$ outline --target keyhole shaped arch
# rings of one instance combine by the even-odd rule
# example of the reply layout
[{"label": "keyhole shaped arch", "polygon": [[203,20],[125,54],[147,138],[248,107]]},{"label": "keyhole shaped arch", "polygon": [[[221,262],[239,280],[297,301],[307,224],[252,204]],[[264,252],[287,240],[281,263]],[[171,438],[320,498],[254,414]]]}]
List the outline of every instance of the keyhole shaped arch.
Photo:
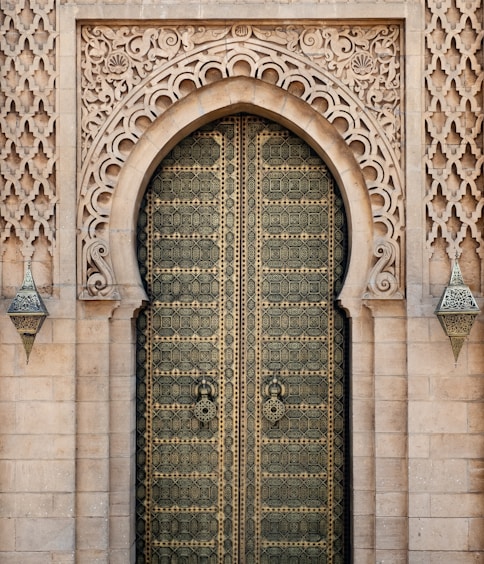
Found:
[{"label": "keyhole shaped arch", "polygon": [[338,185],[345,203],[349,236],[349,260],[344,285],[339,297],[341,305],[350,312],[358,309],[367,286],[371,265],[373,233],[373,222],[369,196],[361,170],[351,151],[335,128],[320,114],[305,102],[278,87],[253,78],[238,77],[225,79],[194,91],[172,106],[150,126],[135,146],[121,170],[114,194],[109,237],[115,278],[122,301],[133,302],[134,307],[146,298],[139,271],[136,253],[136,229],[139,206],[150,178],[161,161],[178,142],[193,131],[218,118],[240,112],[249,112],[275,121],[291,130],[316,150],[330,170]]}]

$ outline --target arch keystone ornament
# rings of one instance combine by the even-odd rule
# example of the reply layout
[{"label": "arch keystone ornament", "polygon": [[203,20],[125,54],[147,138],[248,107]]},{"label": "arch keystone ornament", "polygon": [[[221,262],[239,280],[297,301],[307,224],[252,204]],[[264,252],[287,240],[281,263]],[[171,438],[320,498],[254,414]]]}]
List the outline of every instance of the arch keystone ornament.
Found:
[{"label": "arch keystone ornament", "polygon": [[[404,268],[402,258],[404,219],[401,145],[402,127],[401,26],[395,23],[387,24],[354,25],[337,23],[317,26],[298,22],[283,25],[241,22],[234,25],[216,24],[154,25],[142,23],[127,26],[86,24],[80,26],[81,126],[79,132],[81,155],[78,214],[79,242],[78,250],[80,299],[117,300],[125,289],[119,278],[112,254],[114,232],[112,213],[127,163],[133,176],[124,214],[135,216],[148,178],[163,157],[183,136],[215,118],[241,111],[250,106],[250,111],[274,119],[297,132],[301,122],[307,120],[308,132],[299,133],[313,147],[314,116],[323,117],[353,157],[364,181],[373,233],[366,242],[372,255],[361,296],[372,298],[401,298],[403,294]],[[286,119],[283,109],[274,113],[272,108],[276,100],[287,104],[290,99],[302,102],[304,107],[296,121]],[[130,157],[140,144],[154,153],[153,160],[143,171]],[[203,94],[206,88],[219,86],[218,95],[229,88],[231,100],[217,106],[218,98],[207,99]],[[198,95],[197,111],[185,116],[169,111]],[[178,132],[170,138],[153,139],[151,132],[158,122]],[[246,78],[244,93],[230,91],[230,80]],[[351,180],[341,186],[346,205],[350,202]],[[326,160],[337,180],[347,172]],[[135,222],[130,220],[133,228],[125,236],[133,249]],[[269,95],[255,99],[262,90],[258,85],[270,86]],[[327,152],[325,147],[315,146],[322,157]]]},{"label": "arch keystone ornament", "polygon": [[449,283],[445,289],[437,307],[435,312],[445,333],[450,340],[456,363],[464,342],[467,338],[478,315],[480,310],[469,288],[464,282],[458,262],[456,257],[453,267]]}]

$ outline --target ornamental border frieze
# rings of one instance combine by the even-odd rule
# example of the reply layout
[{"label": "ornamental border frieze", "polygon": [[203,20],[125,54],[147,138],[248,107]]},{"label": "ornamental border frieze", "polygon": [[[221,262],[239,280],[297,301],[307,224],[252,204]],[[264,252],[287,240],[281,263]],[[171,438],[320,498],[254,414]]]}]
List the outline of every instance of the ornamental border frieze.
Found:
[{"label": "ornamental border frieze", "polygon": [[112,265],[108,238],[112,200],[115,194],[118,175],[136,143],[149,125],[159,118],[173,104],[198,88],[229,77],[246,76],[269,82],[302,99],[336,127],[353,153],[362,170],[372,206],[374,230],[372,271],[368,273],[367,298],[400,298],[403,294],[403,234],[404,224],[401,144],[402,132],[402,30],[399,24],[315,26],[297,23],[283,26],[239,23],[231,25],[86,25],[80,26],[80,121],[79,140],[81,165],[78,216],[81,299],[115,299],[119,297]]}]

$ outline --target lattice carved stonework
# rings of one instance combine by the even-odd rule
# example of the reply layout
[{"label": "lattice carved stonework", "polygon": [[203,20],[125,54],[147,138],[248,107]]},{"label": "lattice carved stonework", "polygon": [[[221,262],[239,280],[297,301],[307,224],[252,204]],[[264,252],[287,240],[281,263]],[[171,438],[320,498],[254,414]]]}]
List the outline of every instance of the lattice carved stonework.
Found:
[{"label": "lattice carved stonework", "polygon": [[470,262],[469,278],[476,281],[481,269],[480,278],[474,286],[476,291],[483,290],[484,278],[482,273],[484,253],[483,237],[484,225],[482,213],[484,203],[482,167],[483,159],[483,82],[484,76],[482,43],[484,38],[482,4],[480,0],[427,0],[426,57],[426,112],[425,116],[426,134],[426,178],[427,244],[431,262],[435,264],[444,259],[445,269],[438,278],[436,266],[431,272],[431,284],[444,283],[449,261],[462,254],[461,264],[464,270]]},{"label": "lattice carved stonework", "polygon": [[119,172],[135,144],[149,125],[174,103],[197,88],[231,76],[248,76],[272,83],[306,101],[338,129],[353,152],[363,171],[373,207],[374,231],[372,271],[368,275],[368,296],[382,298],[400,297],[403,286],[402,250],[404,225],[401,151],[402,109],[401,27],[395,24],[361,26],[339,25],[317,27],[297,24],[281,26],[238,24],[232,26],[215,25],[175,25],[168,27],[147,25],[115,26],[84,25],[80,28],[81,104],[80,138],[81,158],[79,225],[81,235],[79,244],[81,297],[87,299],[111,299],[117,297],[108,240],[111,204]]},{"label": "lattice carved stonework", "polygon": [[[55,131],[56,109],[55,105],[56,55],[56,14],[54,1],[17,0],[2,3],[0,14],[0,236],[3,260],[8,262],[20,250],[24,259],[34,258],[51,263],[55,239],[55,205],[56,201],[55,184]],[[50,268],[45,268],[46,277],[52,276]],[[43,279],[42,286],[51,285],[51,281]],[[5,279],[0,282],[7,294]]]}]

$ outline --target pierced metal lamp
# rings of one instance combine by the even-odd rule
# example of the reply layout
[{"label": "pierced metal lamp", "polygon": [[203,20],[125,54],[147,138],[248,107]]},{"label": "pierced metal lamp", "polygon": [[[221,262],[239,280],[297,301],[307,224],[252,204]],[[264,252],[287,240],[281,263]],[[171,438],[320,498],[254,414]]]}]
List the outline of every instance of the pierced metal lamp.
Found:
[{"label": "pierced metal lamp", "polygon": [[469,288],[464,282],[457,258],[456,257],[453,267],[449,283],[445,289],[437,307],[435,312],[446,334],[450,340],[454,356],[456,363],[464,342],[469,334],[476,318],[480,312],[480,310]]},{"label": "pierced metal lamp", "polygon": [[27,357],[27,364],[36,336],[48,314],[48,312],[34,283],[29,261],[22,285],[18,291],[7,312],[21,337]]}]

